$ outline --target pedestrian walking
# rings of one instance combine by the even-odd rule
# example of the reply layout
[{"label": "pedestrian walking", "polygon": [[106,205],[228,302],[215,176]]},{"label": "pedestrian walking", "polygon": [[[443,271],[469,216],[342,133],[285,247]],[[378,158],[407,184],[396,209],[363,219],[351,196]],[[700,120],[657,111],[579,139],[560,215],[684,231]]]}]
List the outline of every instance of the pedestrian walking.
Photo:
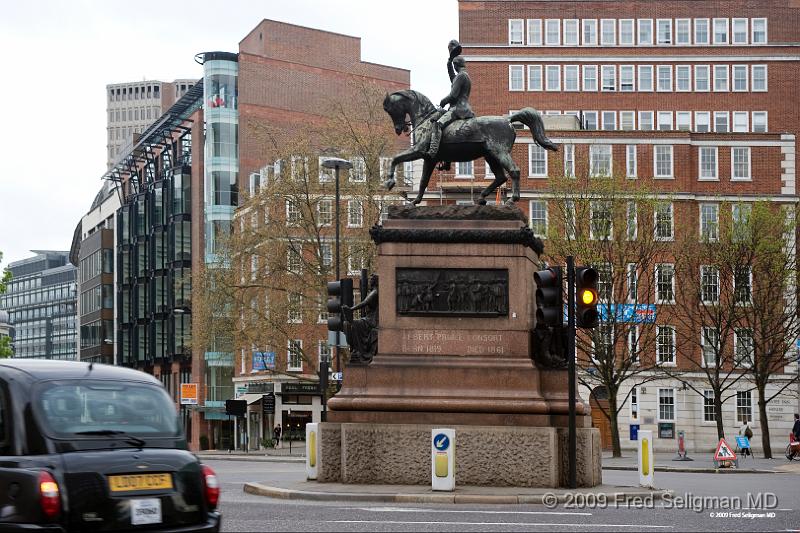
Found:
[{"label": "pedestrian walking", "polygon": [[282,429],[280,424],[278,424],[274,429],[273,436],[274,434],[275,447],[277,448],[281,448],[281,443]]},{"label": "pedestrian walking", "polygon": [[[747,438],[749,443],[753,436],[753,433],[749,425],[747,418],[743,416],[742,425],[739,431],[739,435]],[[751,448],[742,448],[742,454],[745,456],[752,456]]]}]

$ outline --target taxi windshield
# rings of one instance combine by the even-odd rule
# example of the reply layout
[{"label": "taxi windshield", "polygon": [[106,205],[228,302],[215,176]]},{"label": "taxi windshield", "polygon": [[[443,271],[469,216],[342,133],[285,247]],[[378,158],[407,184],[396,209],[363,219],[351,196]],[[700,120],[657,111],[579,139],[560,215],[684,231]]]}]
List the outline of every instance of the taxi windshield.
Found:
[{"label": "taxi windshield", "polygon": [[177,437],[180,433],[176,409],[166,392],[155,386],[145,384],[119,381],[92,381],[83,380],[49,382],[37,393],[37,413],[47,432],[57,438],[85,438],[138,436],[143,437]]}]

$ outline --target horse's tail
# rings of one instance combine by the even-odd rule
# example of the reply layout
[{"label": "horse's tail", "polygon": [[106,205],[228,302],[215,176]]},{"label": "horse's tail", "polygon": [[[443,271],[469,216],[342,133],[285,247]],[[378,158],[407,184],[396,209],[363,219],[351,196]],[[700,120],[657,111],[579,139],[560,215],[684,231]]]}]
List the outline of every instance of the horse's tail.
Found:
[{"label": "horse's tail", "polygon": [[514,113],[508,119],[510,123],[519,122],[530,128],[534,139],[538,145],[548,150],[554,151],[558,151],[558,145],[549,140],[546,136],[543,121],[540,113],[530,107],[526,107],[521,110]]}]

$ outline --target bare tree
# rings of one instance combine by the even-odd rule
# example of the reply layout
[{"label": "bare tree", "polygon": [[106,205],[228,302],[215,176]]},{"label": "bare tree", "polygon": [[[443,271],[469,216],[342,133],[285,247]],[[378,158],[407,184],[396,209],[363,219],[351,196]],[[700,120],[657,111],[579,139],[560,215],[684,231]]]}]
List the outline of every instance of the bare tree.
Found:
[{"label": "bare tree", "polygon": [[[669,244],[658,239],[655,232],[652,213],[656,202],[640,182],[617,178],[584,177],[554,180],[551,190],[555,199],[550,202],[551,213],[545,248],[546,253],[551,262],[560,264],[566,256],[574,256],[577,265],[590,265],[598,269],[600,276],[599,288],[601,323],[595,330],[581,330],[576,341],[578,355],[579,379],[594,395],[598,387],[608,392],[608,408],[600,407],[602,414],[610,421],[612,440],[612,452],[615,458],[621,456],[618,415],[635,387],[658,378],[661,374],[655,360],[647,355],[654,353],[655,328],[654,293],[652,271]],[[620,397],[625,385],[629,390]],[[534,230],[537,234],[537,223],[534,219]]]}]

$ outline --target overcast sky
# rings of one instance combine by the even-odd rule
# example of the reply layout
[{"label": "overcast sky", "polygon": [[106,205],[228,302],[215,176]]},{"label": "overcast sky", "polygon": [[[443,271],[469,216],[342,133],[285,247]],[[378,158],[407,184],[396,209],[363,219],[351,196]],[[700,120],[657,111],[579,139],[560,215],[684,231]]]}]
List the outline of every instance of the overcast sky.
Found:
[{"label": "overcast sky", "polygon": [[106,84],[142,80],[172,81],[177,78],[201,78],[203,69],[193,61],[196,53],[215,50],[238,52],[238,42],[264,18],[361,37],[362,60],[411,70],[411,86],[438,102],[450,89],[445,66],[448,40],[458,37],[457,0],[242,0],[139,3],[115,0],[30,0],[5,3],[0,21],[0,48],[3,52],[0,98],[3,110],[0,122],[0,249],[4,254],[2,265],[31,256],[28,249],[69,249],[75,225],[86,212],[101,185],[100,178],[106,169]]}]

